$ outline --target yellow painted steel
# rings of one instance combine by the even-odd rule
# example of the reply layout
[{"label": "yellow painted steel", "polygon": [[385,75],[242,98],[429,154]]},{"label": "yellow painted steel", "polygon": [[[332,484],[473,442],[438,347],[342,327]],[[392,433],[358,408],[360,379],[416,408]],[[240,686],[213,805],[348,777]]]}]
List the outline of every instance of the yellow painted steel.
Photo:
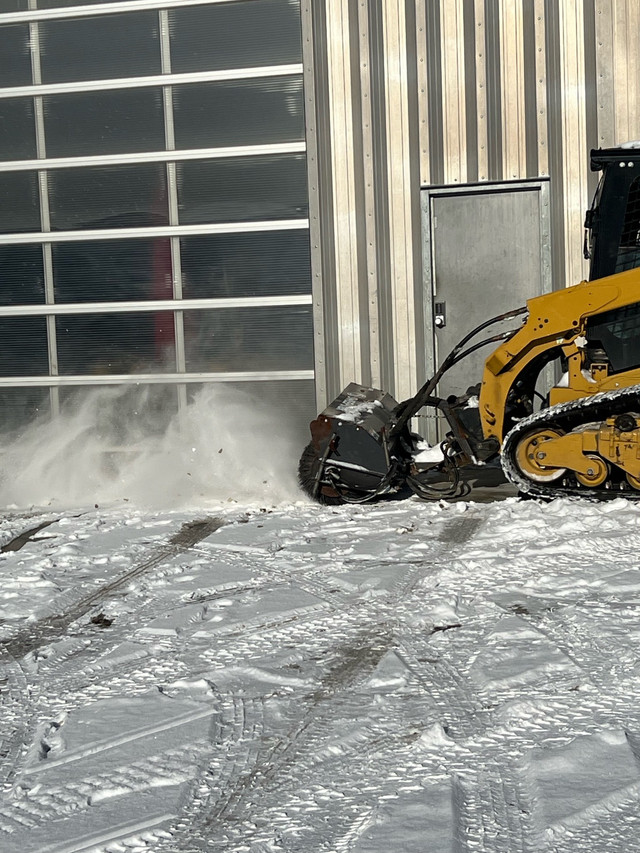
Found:
[{"label": "yellow painted steel", "polygon": [[517,379],[533,361],[553,349],[558,349],[567,360],[568,375],[565,387],[552,387],[549,396],[550,405],[591,396],[596,393],[640,384],[640,368],[618,373],[610,373],[597,364],[587,372],[585,362],[586,324],[588,319],[602,312],[640,303],[640,270],[636,269],[591,282],[584,281],[571,287],[532,299],[527,302],[528,316],[522,327],[507,341],[498,347],[486,361],[480,396],[480,415],[485,438],[494,437],[501,443],[505,432],[505,414],[508,395]]},{"label": "yellow painted steel", "polygon": [[545,428],[524,437],[518,445],[516,453],[518,466],[531,479],[537,482],[551,481],[564,474],[567,469],[572,470],[583,485],[593,487],[600,485],[607,479],[610,464],[624,470],[630,485],[640,489],[640,427],[625,433],[615,426],[615,418],[609,418],[604,424],[591,426],[564,435],[553,429]]},{"label": "yellow painted steel", "polygon": [[[558,349],[567,360],[568,372],[562,387],[553,387],[549,393],[549,405],[585,398],[597,393],[640,384],[640,368],[611,374],[605,364],[586,365],[586,328],[588,319],[603,312],[640,303],[640,270],[636,269],[592,282],[586,282],[527,301],[528,315],[522,327],[486,360],[480,398],[480,414],[485,438],[494,437],[501,442],[504,437],[507,398],[517,379],[532,362],[551,349]],[[640,413],[636,427],[628,431],[621,430],[613,417],[600,424],[586,426],[565,435],[552,428],[540,428],[522,437],[516,451],[516,461],[525,475],[537,482],[552,481],[571,469],[580,483],[588,487],[600,486],[607,479],[610,465],[622,469],[632,487],[640,490]]]}]

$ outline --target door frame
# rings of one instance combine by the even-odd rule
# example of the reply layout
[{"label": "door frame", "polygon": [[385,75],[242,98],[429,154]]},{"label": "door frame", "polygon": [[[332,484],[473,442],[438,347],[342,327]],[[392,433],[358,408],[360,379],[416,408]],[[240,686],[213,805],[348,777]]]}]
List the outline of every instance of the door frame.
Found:
[{"label": "door frame", "polygon": [[[437,368],[435,361],[436,346],[434,316],[435,276],[435,221],[433,200],[439,197],[461,196],[473,194],[498,194],[506,192],[528,192],[535,191],[539,193],[540,226],[539,234],[541,257],[541,289],[539,295],[553,290],[552,273],[550,196],[550,178],[536,178],[536,179],[433,186],[422,186],[420,193],[421,216],[422,262],[422,294],[425,348],[425,373],[427,377],[432,376]],[[432,424],[434,420],[427,418],[427,439],[431,443],[438,440]],[[478,324],[489,318],[478,316],[477,320]]]}]

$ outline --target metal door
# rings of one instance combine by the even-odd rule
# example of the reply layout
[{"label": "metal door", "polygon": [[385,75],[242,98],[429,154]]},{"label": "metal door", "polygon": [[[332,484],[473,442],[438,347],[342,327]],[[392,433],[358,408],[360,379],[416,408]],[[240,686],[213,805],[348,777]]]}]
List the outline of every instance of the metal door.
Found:
[{"label": "metal door", "polygon": [[[543,181],[424,190],[422,199],[424,244],[426,337],[433,345],[427,356],[427,367],[430,375],[466,333],[483,321],[525,304],[526,300],[551,289],[548,202],[548,183]],[[440,382],[439,395],[461,394],[480,381],[486,357],[490,354],[493,344],[479,350],[452,368]],[[518,320],[487,329],[482,336],[486,337],[518,324]],[[426,427],[431,440],[436,437],[432,423]]]}]

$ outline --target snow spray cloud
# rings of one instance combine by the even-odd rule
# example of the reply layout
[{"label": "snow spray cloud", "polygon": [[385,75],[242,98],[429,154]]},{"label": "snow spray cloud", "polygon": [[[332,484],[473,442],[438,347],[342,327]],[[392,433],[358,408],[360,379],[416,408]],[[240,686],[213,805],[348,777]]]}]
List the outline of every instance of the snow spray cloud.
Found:
[{"label": "snow spray cloud", "polygon": [[[50,506],[73,507],[126,501],[144,508],[167,508],[230,501],[271,505],[303,498],[296,481],[296,466],[305,437],[300,421],[285,402],[278,408],[235,387],[216,385],[205,387],[183,411],[172,417],[159,435],[157,424],[163,413],[157,385],[142,393],[139,388],[109,388],[84,392],[73,407],[67,407],[56,419],[31,425],[0,456],[0,505],[7,507]],[[136,395],[132,406],[132,389]]]}]

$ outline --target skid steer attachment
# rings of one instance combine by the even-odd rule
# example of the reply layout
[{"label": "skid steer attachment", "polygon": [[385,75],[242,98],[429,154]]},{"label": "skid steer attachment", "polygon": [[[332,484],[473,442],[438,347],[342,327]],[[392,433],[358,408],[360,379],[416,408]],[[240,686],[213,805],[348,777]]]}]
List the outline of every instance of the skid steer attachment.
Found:
[{"label": "skid steer attachment", "polygon": [[[527,309],[520,308],[486,321],[462,339],[445,360],[435,375],[411,398],[399,403],[390,395],[380,390],[352,383],[310,424],[311,442],[305,449],[299,463],[299,482],[306,493],[314,499],[327,504],[362,502],[412,492],[430,500],[461,495],[466,488],[460,477],[460,469],[471,464],[482,464],[498,454],[499,444],[493,438],[485,441],[478,412],[479,386],[468,389],[465,395],[444,400],[432,394],[444,373],[460,360],[481,346],[510,337],[514,332],[503,332],[464,349],[469,341],[490,325],[521,316]],[[410,430],[411,418],[424,407],[440,409],[451,429],[438,448],[427,448],[422,438]]]},{"label": "skid steer attachment", "polygon": [[350,497],[355,500],[365,495],[387,493],[395,487],[395,469],[389,439],[389,433],[398,404],[390,395],[378,390],[351,383],[310,425],[312,439],[301,458],[299,471],[300,481],[305,491],[317,500],[327,503],[342,502]]}]

